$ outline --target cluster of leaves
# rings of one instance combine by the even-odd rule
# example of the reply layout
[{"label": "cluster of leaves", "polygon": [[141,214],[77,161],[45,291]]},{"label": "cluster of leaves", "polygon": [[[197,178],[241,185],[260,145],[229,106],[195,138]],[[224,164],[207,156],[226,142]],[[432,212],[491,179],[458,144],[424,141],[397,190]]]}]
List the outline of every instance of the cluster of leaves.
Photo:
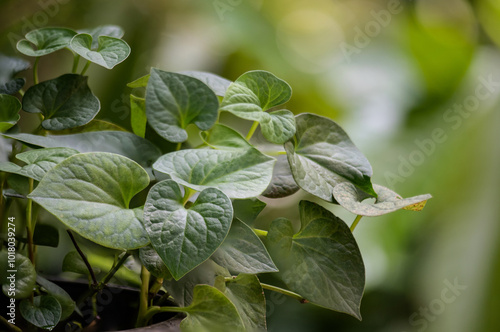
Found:
[{"label": "cluster of leaves", "polygon": [[[355,239],[346,223],[318,204],[308,201],[299,202],[300,226],[297,230],[292,221],[282,218],[275,220],[266,231],[253,228],[253,222],[266,205],[257,197],[284,198],[301,189],[327,202],[340,205],[358,216],[376,216],[403,208],[420,210],[430,195],[403,199],[391,190],[371,183],[372,171],[370,164],[339,125],[330,119],[307,113],[296,115],[281,107],[291,98],[292,90],[286,82],[265,71],[249,71],[233,82],[213,74],[201,72],[168,72],[152,67],[150,74],[131,83],[131,133],[93,119],[100,110],[100,101],[91,91],[83,74],[91,62],[109,69],[126,59],[131,50],[121,38],[123,33],[119,27],[106,26],[78,32],[61,28],[45,28],[30,32],[16,46],[21,53],[35,57],[35,84],[24,93],[21,103],[15,96],[25,83],[14,75],[27,67],[24,60],[1,57],[2,72],[0,86],[1,128],[3,132],[18,123],[20,110],[41,115],[37,134],[19,133],[12,129],[3,135],[33,149],[15,155],[22,165],[11,162],[0,163],[0,171],[29,178],[32,189],[26,199],[39,205],[59,219],[67,228],[102,246],[134,253],[143,266],[147,286],[150,273],[173,298],[179,307],[143,307],[138,322],[145,325],[156,312],[179,311],[188,314],[180,326],[186,331],[218,331],[222,327],[236,331],[266,329],[263,288],[282,292],[306,302],[361,318],[359,309],[365,282],[364,264]],[[32,261],[18,253],[18,260],[25,268],[19,269],[17,298],[24,298],[20,311],[26,320],[39,327],[50,329],[73,313],[74,303],[61,288],[37,275]],[[38,83],[36,69],[39,57],[66,48],[74,53],[73,73]],[[223,111],[253,123],[246,137],[218,119]],[[85,273],[81,260],[74,251],[65,258],[69,270]],[[166,154],[145,137],[151,130],[161,137],[166,146],[176,147]],[[285,288],[260,283],[258,276],[264,273],[273,274]],[[267,145],[252,144],[251,138],[259,127]],[[198,133],[203,144],[193,147],[190,133]],[[76,74],[80,57],[88,60],[81,74]],[[39,295],[31,299],[33,287],[37,284]],[[369,197],[376,198],[374,203],[362,202]],[[130,203],[142,194],[141,203]]]}]

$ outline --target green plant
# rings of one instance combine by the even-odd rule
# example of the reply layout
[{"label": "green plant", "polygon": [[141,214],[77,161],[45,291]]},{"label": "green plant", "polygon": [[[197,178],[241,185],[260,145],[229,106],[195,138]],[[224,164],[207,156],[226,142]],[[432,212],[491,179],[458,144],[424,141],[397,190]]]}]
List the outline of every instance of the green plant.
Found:
[{"label": "green plant", "polygon": [[[360,306],[365,280],[364,264],[352,232],[362,216],[376,216],[400,209],[421,210],[430,194],[403,199],[391,190],[371,183],[372,167],[341,127],[328,118],[306,113],[295,115],[281,107],[291,98],[292,90],[286,82],[265,71],[249,71],[233,82],[210,73],[196,72],[172,73],[153,68],[149,74],[129,84],[133,90],[130,96],[132,134],[109,122],[93,119],[100,110],[100,103],[89,87],[84,74],[91,63],[110,69],[127,58],[131,48],[121,39],[123,31],[113,25],[78,32],[64,28],[44,28],[30,32],[16,47],[21,53],[34,57],[33,74],[34,85],[23,93],[24,80],[14,76],[27,67],[23,60],[2,57],[3,76],[0,85],[1,127],[5,137],[13,140],[12,153],[22,164],[2,162],[2,230],[9,229],[6,210],[13,201],[26,209],[26,233],[17,231],[17,242],[27,242],[25,254],[16,253],[17,272],[15,298],[21,299],[20,312],[27,321],[38,327],[50,330],[73,313],[75,302],[58,286],[36,274],[36,245],[58,246],[57,228],[41,224],[35,228],[38,206],[51,213],[65,226],[77,251],[69,252],[63,262],[63,270],[89,275],[89,289],[83,298],[94,298],[132,256],[140,265],[141,283],[137,326],[147,325],[155,314],[168,311],[188,314],[180,326],[186,331],[265,330],[266,305],[262,289],[280,292],[305,303],[310,303],[361,319]],[[338,204],[357,216],[351,228],[325,208],[313,202],[301,201],[298,205],[300,224],[281,218],[273,221],[268,230],[255,229],[253,223],[266,204],[258,199],[260,195],[277,199],[293,195],[299,188],[331,204]],[[37,72],[40,57],[66,48],[74,54],[73,72],[39,83]],[[73,232],[101,246],[116,250],[115,262],[98,282],[97,270],[82,251]],[[40,123],[34,134],[19,133],[16,125],[21,107],[26,112],[38,114]],[[220,119],[222,112],[253,122],[246,137]],[[161,306],[151,298],[159,292],[179,306]],[[259,274],[274,274],[281,286],[260,283]],[[0,257],[3,267],[10,262],[9,250],[3,250]],[[258,128],[267,143],[251,140]],[[147,136],[154,131],[157,137],[155,146]],[[8,295],[8,279],[3,275],[4,292]],[[81,58],[87,60],[81,72],[77,74]],[[376,198],[374,203],[362,202],[369,197]],[[9,235],[3,238],[5,247],[9,246]]]}]

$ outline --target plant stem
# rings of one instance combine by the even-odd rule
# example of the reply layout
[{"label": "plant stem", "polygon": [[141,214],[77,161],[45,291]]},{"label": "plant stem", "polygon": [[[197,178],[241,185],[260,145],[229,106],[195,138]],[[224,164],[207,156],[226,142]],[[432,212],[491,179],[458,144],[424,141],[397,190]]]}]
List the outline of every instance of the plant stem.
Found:
[{"label": "plant stem", "polygon": [[357,216],[353,222],[350,228],[351,232],[352,233],[361,219],[362,217],[361,215],[357,215]]},{"label": "plant stem", "polygon": [[38,65],[40,57],[36,57],[33,68],[33,80],[35,85],[39,83],[38,76]]},{"label": "plant stem", "polygon": [[273,291],[278,292],[291,297],[298,300],[301,303],[308,303],[309,301],[300,295],[296,293],[280,288],[275,286],[263,283],[261,283],[262,288],[265,289]]},{"label": "plant stem", "polygon": [[177,151],[181,150],[182,142],[178,142],[180,143],[177,143],[176,147],[176,151]]},{"label": "plant stem", "polygon": [[21,95],[22,98],[24,96],[25,92],[23,89],[21,89],[17,92]]},{"label": "plant stem", "polygon": [[[32,203],[33,205],[32,199],[28,198],[27,205],[27,214],[26,218],[27,222],[27,227],[28,249],[28,256],[33,266],[35,266],[34,249],[33,239],[34,225],[32,221]],[[31,193],[33,190],[33,184],[34,180],[31,178],[29,178],[29,192]]]},{"label": "plant stem", "polygon": [[187,308],[167,306],[160,307],[158,306],[151,306],[147,311],[144,316],[142,321],[140,323],[144,325],[149,321],[151,320],[153,316],[159,313],[166,312],[186,312],[189,310],[186,310]]},{"label": "plant stem", "polygon": [[7,329],[7,331],[18,332],[22,332],[22,330],[9,322],[8,321],[7,319],[0,315],[0,321],[4,327],[5,326]]},{"label": "plant stem", "polygon": [[114,266],[103,279],[100,283],[104,287],[110,280],[131,254],[131,253],[127,251],[118,262]]},{"label": "plant stem", "polygon": [[185,187],[185,191],[182,203],[184,206],[189,200],[196,192],[196,191],[189,188]]},{"label": "plant stem", "polygon": [[87,70],[89,67],[91,63],[91,61],[87,61],[87,62],[84,67],[80,75],[84,75]]},{"label": "plant stem", "polygon": [[260,237],[264,237],[264,238],[268,235],[268,231],[260,230],[261,229],[252,228],[253,231]]},{"label": "plant stem", "polygon": [[74,58],[72,70],[72,73],[77,73],[77,70],[80,58],[80,55],[76,54],[75,53]]},{"label": "plant stem", "polygon": [[156,295],[161,288],[163,284],[163,278],[156,278],[154,281],[153,285],[151,286],[149,290],[149,294],[153,297]]},{"label": "plant stem", "polygon": [[263,151],[266,155],[273,156],[286,155],[286,151]]},{"label": "plant stem", "polygon": [[255,121],[254,122],[251,127],[246,137],[246,140],[249,141],[253,135],[259,124],[259,122]]},{"label": "plant stem", "polygon": [[140,327],[144,326],[149,322],[144,320],[144,316],[145,316],[148,310],[148,295],[149,291],[150,273],[143,265],[141,268],[141,282],[142,280],[140,292],[139,308],[138,315],[136,323],[136,327]]},{"label": "plant stem", "polygon": [[67,231],[74,246],[84,262],[91,276],[93,285],[97,286],[98,283],[94,272],[93,269],[87,259],[87,258],[83,252],[78,245],[71,231],[68,229]]}]

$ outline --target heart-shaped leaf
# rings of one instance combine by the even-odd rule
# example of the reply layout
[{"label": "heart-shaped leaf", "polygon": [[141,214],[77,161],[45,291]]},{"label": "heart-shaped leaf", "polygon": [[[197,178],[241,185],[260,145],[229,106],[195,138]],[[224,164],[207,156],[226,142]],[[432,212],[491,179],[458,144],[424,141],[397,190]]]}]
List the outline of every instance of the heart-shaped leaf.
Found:
[{"label": "heart-shaped leaf", "polygon": [[183,142],[187,140],[188,136],[185,129],[189,124],[193,123],[202,130],[207,130],[211,128],[217,120],[219,103],[217,97],[213,91],[201,81],[192,77],[176,73],[167,72],[152,68],[146,91],[146,112],[149,123],[158,134],[170,142]]},{"label": "heart-shaped leaf", "polygon": [[147,120],[146,113],[145,99],[136,96],[131,94],[130,96],[131,118],[131,126],[134,133],[139,136],[144,138],[145,136]]},{"label": "heart-shaped leaf", "polygon": [[228,281],[223,277],[218,277],[214,287],[222,291],[235,306],[245,326],[246,331],[266,331],[266,303],[263,289],[257,276],[248,274],[241,274],[236,277]]},{"label": "heart-shaped leaf", "polygon": [[233,219],[230,231],[222,244],[211,257],[217,264],[228,269],[231,273],[246,273],[253,274],[271,272],[278,272],[277,268],[269,255],[264,245],[259,238],[250,227],[237,219]]},{"label": "heart-shaped leaf", "polygon": [[156,277],[159,278],[171,279],[172,277],[167,267],[161,258],[152,246],[148,245],[139,249],[139,258],[142,263],[151,274]]},{"label": "heart-shaped leaf", "polygon": [[165,180],[152,187],[148,195],[144,209],[144,223],[153,247],[163,260],[174,278],[178,280],[188,272],[209,258],[221,244],[227,235],[233,218],[233,212],[230,199],[218,189],[210,188],[203,190],[190,208],[186,209],[183,204],[183,197],[180,186],[172,180]]},{"label": "heart-shaped leaf", "polygon": [[26,70],[30,67],[30,63],[22,59],[14,57],[8,57],[0,53],[0,94],[6,94],[11,95],[16,93],[24,86],[25,82],[25,78],[15,78],[15,75],[22,71]]},{"label": "heart-shaped leaf", "polygon": [[271,179],[275,159],[267,156],[254,148],[236,151],[201,149],[192,149],[173,152],[162,156],[154,163],[153,168],[158,171],[167,174],[178,183],[198,191],[208,188],[216,188],[222,191],[231,198],[250,198],[260,195],[267,187]]},{"label": "heart-shaped leaf", "polygon": [[71,40],[76,34],[76,32],[70,29],[62,28],[54,28],[50,27],[48,28],[42,28],[28,32],[25,36],[26,39],[20,40],[17,44],[18,51],[28,56],[37,57],[46,55],[67,47],[69,46]]},{"label": "heart-shaped leaf", "polygon": [[107,36],[117,38],[123,38],[124,32],[122,28],[118,26],[114,25],[103,25],[92,29],[83,29],[78,31],[78,33],[83,33],[91,35],[92,39],[91,49],[94,50],[99,46],[98,38],[101,36]]},{"label": "heart-shaped leaf", "polygon": [[55,297],[49,295],[35,296],[32,304],[28,299],[22,300],[19,306],[21,315],[29,322],[37,327],[51,331],[56,326],[61,318],[62,310],[61,305]]},{"label": "heart-shaped leaf", "polygon": [[289,220],[282,218],[273,221],[270,227],[267,238],[270,252],[280,271],[279,275],[285,284],[293,291],[298,293],[312,303],[337,311],[347,313],[361,320],[359,309],[365,282],[365,272],[361,254],[354,238],[349,228],[344,222],[322,207],[312,202],[301,201],[299,205],[301,222],[301,229],[296,235]]},{"label": "heart-shaped leaf", "polygon": [[85,59],[108,69],[111,69],[126,59],[130,54],[131,50],[129,45],[121,39],[102,35],[98,37],[98,45],[97,49],[93,49],[94,42],[93,38],[90,34],[82,33],[73,37],[70,44],[72,50]]},{"label": "heart-shaped leaf", "polygon": [[374,189],[378,196],[376,202],[370,204],[361,202],[366,198],[359,194],[356,188],[353,184],[345,182],[335,186],[333,193],[335,200],[343,207],[347,210],[355,214],[365,216],[378,216],[396,211],[400,209],[405,209],[417,211],[421,210],[425,205],[426,201],[433,197],[429,194],[416,196],[408,198],[403,198],[393,191],[385,187],[375,184]]},{"label": "heart-shaped leaf", "polygon": [[181,309],[187,313],[187,317],[182,321],[180,327],[183,332],[204,332],[227,331],[241,332],[246,331],[242,319],[235,306],[220,290],[208,285],[198,285],[194,288],[193,301],[191,305]]},{"label": "heart-shaped leaf", "polygon": [[2,268],[0,271],[0,279],[2,286],[2,291],[6,296],[17,299],[22,299],[30,297],[34,288],[36,280],[36,271],[29,259],[26,257],[17,253],[14,254],[3,250],[0,254],[0,261]]},{"label": "heart-shaped leaf", "polygon": [[289,100],[292,92],[290,87],[287,83],[268,72],[264,71],[251,71],[244,74],[228,87],[227,91],[221,105],[221,110],[229,112],[241,118],[259,122],[264,137],[271,142],[278,144],[282,144],[292,138],[295,132],[295,119],[293,113],[287,110],[281,110],[268,113],[264,111],[280,105]]},{"label": "heart-shaped leaf", "polygon": [[329,202],[333,202],[333,188],[338,184],[344,182],[351,182],[372,196],[377,196],[371,185],[372,168],[368,161],[356,147],[342,128],[332,120],[318,115],[304,113],[296,116],[297,128],[294,141],[290,141],[285,144],[288,159],[293,176],[297,184],[306,191]]},{"label": "heart-shaped leaf", "polygon": [[215,149],[226,150],[239,150],[251,148],[252,146],[243,136],[231,128],[221,124],[215,124],[209,132],[202,132],[201,136],[205,143]]},{"label": "heart-shaped leaf", "polygon": [[88,77],[75,74],[66,74],[57,78],[37,84],[28,89],[23,99],[23,110],[32,113],[43,113],[44,119],[42,126],[48,130],[61,130],[76,127],[86,124],[92,120],[100,110],[100,104],[99,100],[92,92],[87,84]]},{"label": "heart-shaped leaf", "polygon": [[37,276],[36,281],[39,285],[43,287],[42,291],[44,291],[57,300],[61,306],[62,311],[61,312],[61,320],[68,318],[73,312],[75,308],[75,303],[67,292],[59,286],[40,276]]},{"label": "heart-shaped leaf", "polygon": [[48,171],[68,157],[78,153],[76,150],[68,148],[48,148],[46,149],[38,149],[25,152],[16,155],[16,158],[26,163],[26,165],[22,167],[10,162],[6,162],[0,163],[0,171],[22,175],[40,181]]},{"label": "heart-shaped leaf", "polygon": [[262,195],[269,198],[281,198],[289,196],[296,192],[300,189],[295,181],[286,156],[284,155],[280,155],[276,157],[277,161],[273,170],[273,174],[271,182],[267,189],[266,189]]},{"label": "heart-shaped leaf", "polygon": [[66,159],[47,173],[38,186],[29,196],[32,199],[58,218],[67,226],[83,236],[97,243],[107,247],[119,249],[134,249],[147,245],[149,240],[142,224],[142,216],[143,212],[141,208],[129,209],[129,203],[133,196],[147,187],[149,183],[149,177],[145,170],[136,163],[129,159],[115,154],[96,152],[75,155]]},{"label": "heart-shaped leaf", "polygon": [[128,132],[110,131],[105,131],[101,132],[89,132],[71,135],[64,135],[42,136],[20,133],[22,134],[10,134],[5,136],[22,142],[31,145],[48,148],[51,147],[63,147],[72,148],[80,152],[108,152],[118,154],[129,158],[135,161],[144,167],[150,167],[153,162],[158,159],[161,154],[160,150],[150,142],[140,137]]},{"label": "heart-shaped leaf", "polygon": [[234,217],[242,221],[248,225],[252,225],[257,217],[267,205],[265,202],[263,202],[256,198],[251,198],[247,199],[237,199],[233,200]]},{"label": "heart-shaped leaf", "polygon": [[21,104],[19,100],[15,97],[8,95],[4,94],[0,94],[0,132],[4,132],[9,129],[13,126],[19,121],[20,117],[19,112],[21,108]]},{"label": "heart-shaped leaf", "polygon": [[208,259],[194,269],[178,280],[172,279],[164,280],[163,285],[168,292],[181,307],[190,305],[192,301],[194,288],[196,285],[203,284],[213,286],[217,277],[222,276],[226,277],[230,275],[228,271],[215,263],[212,259]]}]

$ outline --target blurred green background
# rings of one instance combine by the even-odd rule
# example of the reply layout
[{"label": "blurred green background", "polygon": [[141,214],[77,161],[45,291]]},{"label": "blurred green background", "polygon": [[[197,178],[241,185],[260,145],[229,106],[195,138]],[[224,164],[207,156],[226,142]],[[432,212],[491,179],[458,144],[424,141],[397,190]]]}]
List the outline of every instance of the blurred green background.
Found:
[{"label": "blurred green background", "polygon": [[[307,304],[303,305],[275,294],[268,294],[268,325],[270,331],[372,331],[487,332],[500,331],[500,127],[500,0],[426,0],[404,1],[310,0],[172,0],[168,1],[138,0],[42,0],[38,1],[0,0],[0,52],[16,56],[15,43],[29,30],[49,26],[65,26],[78,29],[113,23],[122,26],[126,32],[124,39],[133,47],[131,57],[111,71],[95,66],[89,69],[90,85],[103,104],[100,118],[111,119],[130,129],[127,83],[147,73],[152,65],[167,71],[200,70],[213,72],[233,80],[247,70],[266,69],[290,83],[295,93],[286,107],[294,112],[312,112],[330,117],[342,125],[371,162],[374,169],[374,182],[392,188],[404,196],[431,193],[434,197],[422,212],[401,211],[377,218],[364,218],[355,232],[366,266],[367,285],[362,306],[363,322]],[[70,52],[58,52],[40,61],[40,79],[46,80],[71,70],[72,58]],[[283,216],[296,217],[298,199],[311,198],[301,191],[288,200],[265,200]],[[355,218],[337,207],[329,207],[349,224]],[[264,225],[276,217],[266,209],[258,221]]]}]

